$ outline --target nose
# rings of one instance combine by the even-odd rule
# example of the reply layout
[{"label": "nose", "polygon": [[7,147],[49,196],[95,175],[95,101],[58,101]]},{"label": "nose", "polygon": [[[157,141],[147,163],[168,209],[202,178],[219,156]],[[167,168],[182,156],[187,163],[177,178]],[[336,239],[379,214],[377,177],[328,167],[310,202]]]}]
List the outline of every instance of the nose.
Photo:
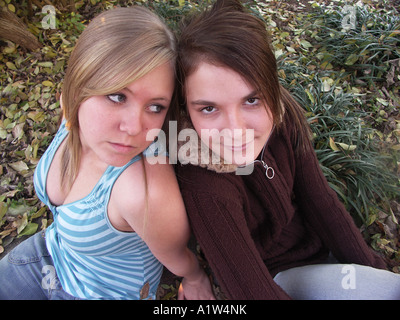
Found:
[{"label": "nose", "polygon": [[130,108],[126,110],[121,115],[120,126],[120,130],[126,133],[131,136],[134,136],[139,134],[143,129],[143,115],[141,111],[139,110],[133,110],[133,108]]},{"label": "nose", "polygon": [[245,136],[246,128],[247,128],[245,119],[239,108],[232,107],[227,115],[227,118],[225,124],[225,134],[226,138],[232,139],[232,145],[241,145],[244,141],[243,137]]},{"label": "nose", "polygon": [[233,108],[235,107],[231,108],[229,114],[227,115],[228,119],[227,118],[228,122],[227,127],[233,131],[233,130],[238,129],[245,129],[245,120],[239,108]]}]

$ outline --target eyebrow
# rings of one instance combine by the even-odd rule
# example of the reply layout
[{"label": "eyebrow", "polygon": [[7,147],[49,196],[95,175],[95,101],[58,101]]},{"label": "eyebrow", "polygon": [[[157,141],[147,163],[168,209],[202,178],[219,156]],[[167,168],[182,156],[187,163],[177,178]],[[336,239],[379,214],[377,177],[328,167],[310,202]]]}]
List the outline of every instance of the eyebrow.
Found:
[{"label": "eyebrow", "polygon": [[[209,105],[216,105],[216,103],[211,101],[199,99],[200,100],[195,100],[190,102],[191,105],[202,105],[200,106]],[[258,91],[254,90],[249,94],[242,98],[242,101],[245,101],[251,98],[253,98],[259,94]]]},{"label": "eyebrow", "polygon": [[191,101],[190,104],[195,105],[215,105],[215,103],[213,102],[208,101],[204,100],[194,100],[196,101]]},{"label": "eyebrow", "polygon": [[[172,100],[165,97],[155,97],[157,98],[152,98],[151,101],[160,101],[169,102]],[[133,95],[135,95],[135,93],[128,88],[126,87],[124,88],[120,91],[124,91],[125,90],[129,92]]]},{"label": "eyebrow", "polygon": [[151,101],[159,101],[170,102],[170,99],[163,97],[159,97],[157,98],[152,98]]}]

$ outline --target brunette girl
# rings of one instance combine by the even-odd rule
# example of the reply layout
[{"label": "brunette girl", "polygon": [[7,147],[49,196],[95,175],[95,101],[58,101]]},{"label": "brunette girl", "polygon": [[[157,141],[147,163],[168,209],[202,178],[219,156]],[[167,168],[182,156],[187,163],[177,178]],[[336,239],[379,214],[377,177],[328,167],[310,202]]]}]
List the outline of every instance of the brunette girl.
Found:
[{"label": "brunette girl", "polygon": [[[188,20],[182,28],[178,45],[178,74],[181,85],[181,124],[183,128],[194,128],[200,137],[202,147],[206,144],[211,150],[208,161],[176,166],[177,174],[186,208],[196,237],[217,281],[228,298],[235,299],[400,299],[400,275],[385,271],[386,263],[370,250],[350,217],[322,173],[311,142],[309,129],[301,108],[278,81],[277,66],[265,25],[262,21],[246,11],[239,0],[218,0],[212,8]],[[251,129],[251,139],[244,133]]]}]

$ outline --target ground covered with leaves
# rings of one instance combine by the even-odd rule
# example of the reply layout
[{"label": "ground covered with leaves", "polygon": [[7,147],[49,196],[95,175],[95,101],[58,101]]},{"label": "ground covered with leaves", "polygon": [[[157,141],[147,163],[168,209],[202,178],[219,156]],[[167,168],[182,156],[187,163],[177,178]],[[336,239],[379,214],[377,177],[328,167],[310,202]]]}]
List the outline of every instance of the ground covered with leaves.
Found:
[{"label": "ground covered with leaves", "polygon": [[[289,89],[305,109],[314,134],[315,148],[324,174],[358,224],[369,244],[384,257],[393,271],[400,273],[399,221],[400,217],[400,97],[400,26],[399,1],[374,1],[370,0],[350,1],[265,1],[250,1],[247,5],[254,14],[265,20],[266,28],[270,31],[280,70],[279,74],[282,84]],[[154,0],[150,1],[113,0],[109,1],[76,1],[73,9],[57,4],[55,28],[44,29],[41,23],[48,13],[43,13],[38,1],[34,1],[31,16],[26,1],[0,0],[0,9],[11,11],[23,20],[30,32],[36,36],[42,47],[32,52],[10,41],[1,40],[0,61],[0,258],[18,242],[50,225],[52,221],[51,213],[36,197],[33,187],[33,173],[38,161],[57,130],[60,113],[59,99],[68,58],[79,35],[94,15],[115,6],[146,5],[157,11],[175,29],[182,15],[198,10],[207,5],[207,1]],[[176,297],[176,283],[173,277],[161,285],[161,297],[168,299]]]}]

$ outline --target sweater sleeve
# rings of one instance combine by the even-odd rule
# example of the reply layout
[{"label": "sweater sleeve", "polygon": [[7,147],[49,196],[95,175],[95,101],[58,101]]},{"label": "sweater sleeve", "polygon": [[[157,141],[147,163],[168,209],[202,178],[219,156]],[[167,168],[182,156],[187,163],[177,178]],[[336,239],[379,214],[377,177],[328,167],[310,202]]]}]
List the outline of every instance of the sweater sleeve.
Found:
[{"label": "sweater sleeve", "polygon": [[182,193],[194,233],[218,281],[228,298],[237,300],[242,299],[250,300],[255,299],[291,299],[274,281],[257,250],[247,227],[240,201],[231,201],[240,199],[240,195],[229,192],[231,199],[226,199],[211,192],[192,191],[185,191],[190,189],[183,186]]},{"label": "sweater sleeve", "polygon": [[353,263],[386,269],[386,265],[383,259],[376,254],[369,248],[355,224],[352,218],[338,198],[337,194],[330,187],[319,165],[318,160],[314,151],[310,151],[296,158],[295,182],[294,189],[297,202],[307,220],[336,258],[342,263]]}]

